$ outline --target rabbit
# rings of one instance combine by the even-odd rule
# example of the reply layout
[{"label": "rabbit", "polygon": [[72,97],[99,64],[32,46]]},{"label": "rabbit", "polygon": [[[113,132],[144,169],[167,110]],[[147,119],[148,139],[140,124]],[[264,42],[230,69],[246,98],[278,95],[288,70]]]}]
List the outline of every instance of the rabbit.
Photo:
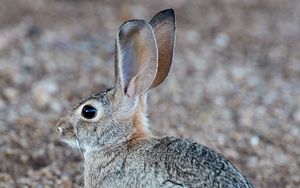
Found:
[{"label": "rabbit", "polygon": [[61,139],[72,147],[79,148],[83,155],[84,165],[84,184],[85,188],[108,187],[128,187],[132,188],[143,187],[216,187],[249,188],[253,186],[250,180],[220,154],[209,148],[186,139],[171,137],[159,137],[153,136],[149,129],[149,123],[147,117],[147,93],[161,84],[167,76],[172,63],[175,43],[175,15],[173,9],[168,9],[160,12],[152,18],[150,22],[143,20],[129,20],[120,26],[115,45],[115,86],[100,93],[91,96],[84,100],[58,121],[57,126]]}]

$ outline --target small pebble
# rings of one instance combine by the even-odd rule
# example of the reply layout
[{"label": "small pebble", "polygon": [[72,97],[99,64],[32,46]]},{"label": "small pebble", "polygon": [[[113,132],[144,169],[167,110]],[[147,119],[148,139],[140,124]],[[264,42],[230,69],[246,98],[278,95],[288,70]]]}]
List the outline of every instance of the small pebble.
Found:
[{"label": "small pebble", "polygon": [[299,108],[293,113],[293,117],[294,121],[297,121],[295,122],[300,123],[300,108]]},{"label": "small pebble", "polygon": [[10,102],[12,102],[16,100],[18,96],[18,91],[14,88],[8,87],[10,88],[5,88],[3,92],[5,98]]},{"label": "small pebble", "polygon": [[253,136],[252,138],[251,136],[250,143],[253,147],[254,146],[258,145],[260,140],[258,136]]},{"label": "small pebble", "polygon": [[224,33],[219,33],[216,37],[214,43],[215,41],[215,45],[222,49],[226,48],[230,42],[230,39],[228,35]]}]

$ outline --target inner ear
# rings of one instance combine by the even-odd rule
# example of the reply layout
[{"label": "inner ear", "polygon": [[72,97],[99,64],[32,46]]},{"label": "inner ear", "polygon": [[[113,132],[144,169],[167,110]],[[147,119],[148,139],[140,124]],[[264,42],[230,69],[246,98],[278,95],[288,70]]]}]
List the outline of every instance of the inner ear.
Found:
[{"label": "inner ear", "polygon": [[126,22],[121,26],[117,37],[116,46],[116,64],[115,68],[116,78],[116,87],[121,89],[122,93],[127,96],[132,97],[138,96],[144,93],[149,89],[155,78],[157,71],[158,54],[156,42],[153,30],[149,23],[143,20],[132,20],[127,22]]}]

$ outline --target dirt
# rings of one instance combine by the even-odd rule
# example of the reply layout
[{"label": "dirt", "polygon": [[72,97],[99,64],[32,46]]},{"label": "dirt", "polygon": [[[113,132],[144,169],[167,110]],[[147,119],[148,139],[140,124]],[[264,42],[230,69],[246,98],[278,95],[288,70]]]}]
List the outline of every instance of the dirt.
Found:
[{"label": "dirt", "polygon": [[182,0],[142,1],[48,0],[0,0],[0,187],[62,187],[67,188],[83,186],[83,172],[82,159],[79,152],[68,147],[60,142],[55,125],[57,120],[81,99],[91,94],[112,86],[113,82],[114,48],[114,41],[119,27],[125,20],[135,18],[148,20],[159,11],[166,8],[174,8],[177,18],[177,32],[176,49],[173,66],[167,80],[158,88],[152,91],[149,96],[149,117],[151,121],[151,128],[156,135],[168,135],[188,138],[210,147],[220,152],[241,170],[245,175],[249,176],[257,187],[300,187],[300,181],[300,9],[300,2],[296,0],[219,0],[186,1]]}]

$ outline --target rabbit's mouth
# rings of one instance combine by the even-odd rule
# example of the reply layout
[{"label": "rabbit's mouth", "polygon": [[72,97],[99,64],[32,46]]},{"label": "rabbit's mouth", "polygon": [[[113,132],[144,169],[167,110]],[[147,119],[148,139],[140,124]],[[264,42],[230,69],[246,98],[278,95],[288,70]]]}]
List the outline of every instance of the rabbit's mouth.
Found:
[{"label": "rabbit's mouth", "polygon": [[59,122],[57,126],[57,129],[61,138],[63,142],[67,143],[69,146],[73,147],[77,147],[78,144],[77,143],[78,141],[76,136],[75,131],[73,127],[67,124],[64,124]]},{"label": "rabbit's mouth", "polygon": [[68,145],[73,148],[77,148],[78,146],[77,142],[75,138],[74,139],[70,139],[62,138],[62,141]]},{"label": "rabbit's mouth", "polygon": [[62,141],[71,147],[74,148],[78,147],[78,143],[77,145],[78,141],[77,138],[75,134],[70,133],[66,134],[68,133],[60,133],[60,137]]},{"label": "rabbit's mouth", "polygon": [[68,145],[73,148],[75,148],[79,149],[80,152],[82,157],[84,158],[83,149],[81,146],[77,137],[76,137],[72,139],[68,139],[64,138],[61,140]]}]

